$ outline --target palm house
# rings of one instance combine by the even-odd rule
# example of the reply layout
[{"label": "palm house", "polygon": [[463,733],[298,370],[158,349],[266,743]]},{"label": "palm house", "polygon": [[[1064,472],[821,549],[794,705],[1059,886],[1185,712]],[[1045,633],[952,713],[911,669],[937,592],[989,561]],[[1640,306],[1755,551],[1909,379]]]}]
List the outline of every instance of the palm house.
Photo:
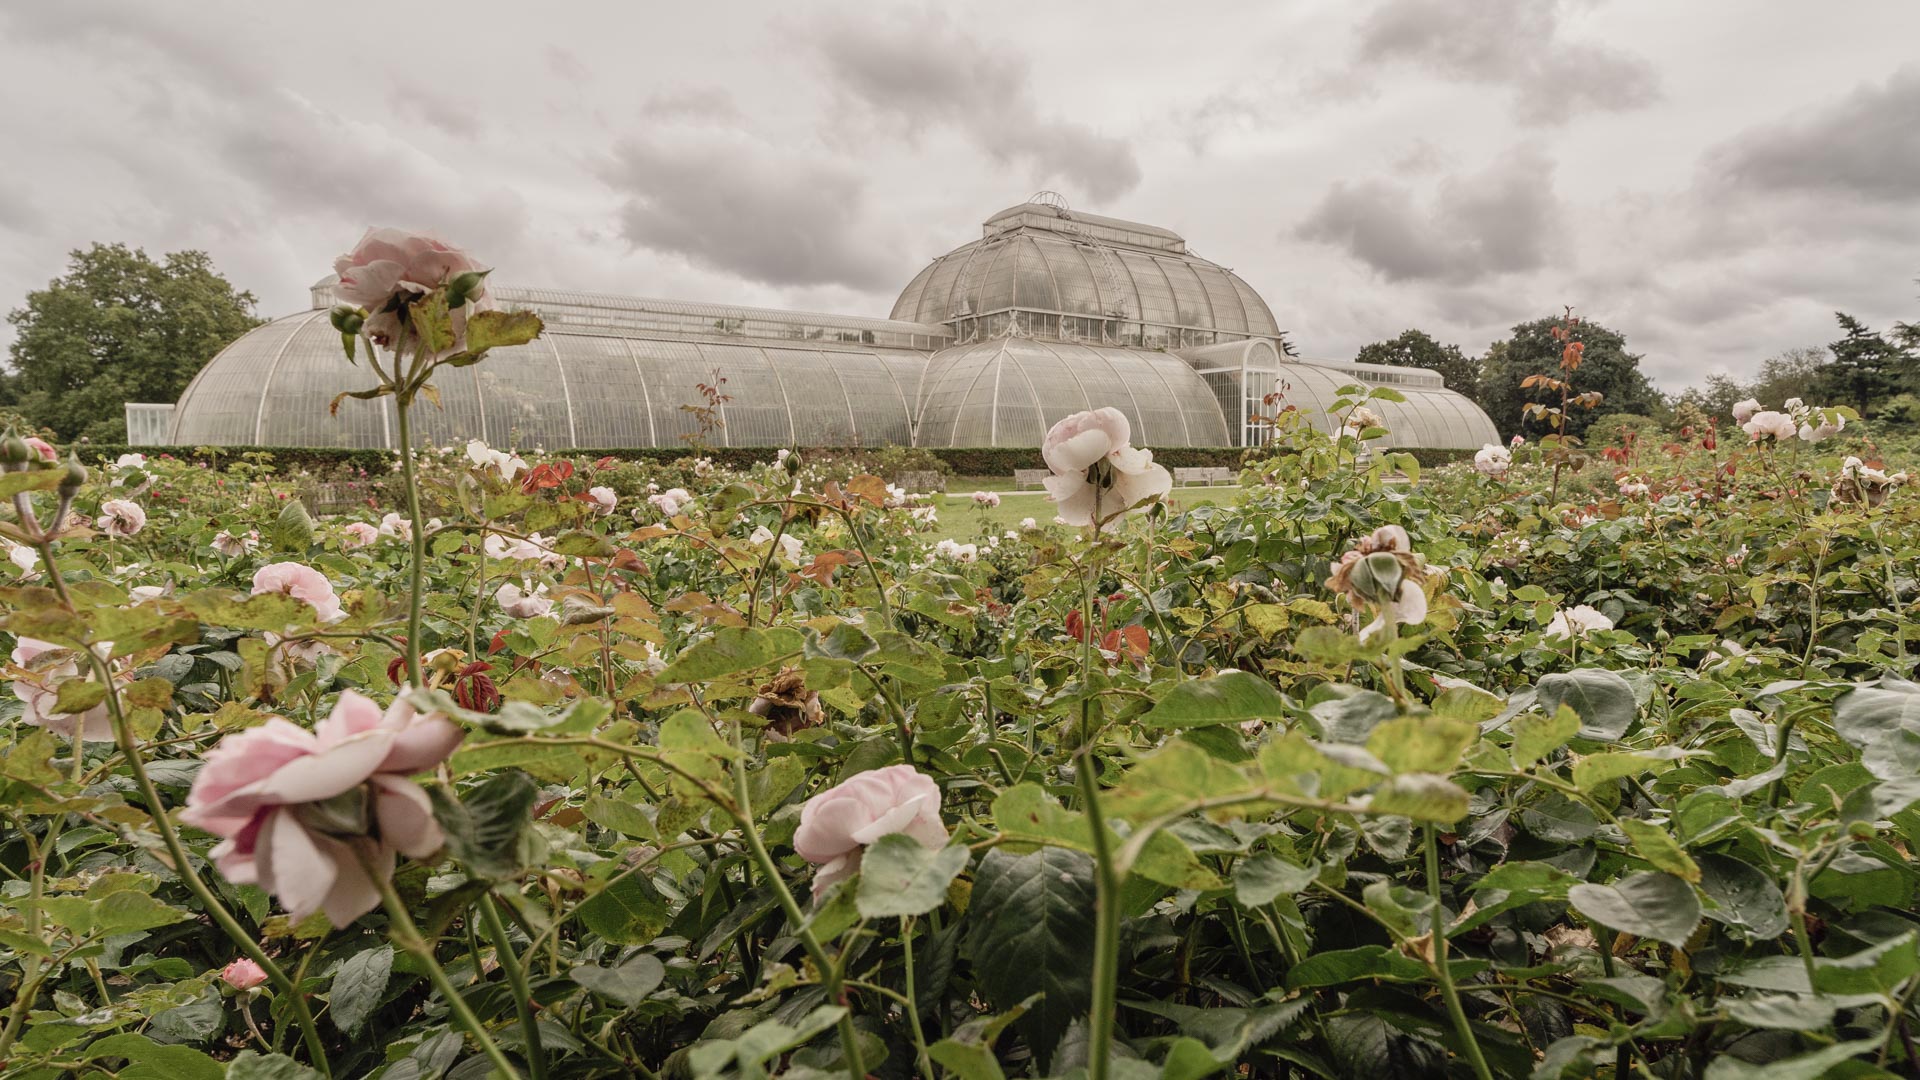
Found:
[{"label": "palm house", "polygon": [[[713,444],[733,446],[1036,446],[1050,424],[1078,410],[1112,405],[1129,416],[1135,444],[1156,447],[1258,446],[1277,407],[1296,406],[1331,431],[1339,422],[1325,411],[1344,385],[1391,384],[1407,401],[1385,405],[1386,446],[1472,448],[1498,440],[1493,423],[1473,402],[1445,388],[1439,375],[1417,369],[1296,361],[1268,304],[1234,272],[1193,254],[1182,237],[1164,228],[1071,211],[1057,195],[1045,194],[989,217],[979,238],[933,260],[906,287],[884,320],[500,285],[490,291],[501,306],[535,310],[547,325],[542,338],[435,377],[441,407],[415,410],[423,443],[445,445],[477,437],[495,446],[546,450],[682,446],[698,432],[703,383],[720,394]],[[128,405],[147,437],[165,444],[392,447],[397,432],[391,399],[345,401],[330,415],[334,396],[370,383],[369,370],[349,364],[329,320],[333,278],[313,286],[310,310],[265,323],[233,343],[202,368],[174,406]]]}]

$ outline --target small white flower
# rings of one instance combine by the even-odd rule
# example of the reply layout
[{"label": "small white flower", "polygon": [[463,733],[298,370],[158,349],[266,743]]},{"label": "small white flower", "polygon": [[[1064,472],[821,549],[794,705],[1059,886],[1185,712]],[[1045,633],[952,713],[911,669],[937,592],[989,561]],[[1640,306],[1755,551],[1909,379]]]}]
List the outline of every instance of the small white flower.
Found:
[{"label": "small white flower", "polygon": [[1577,605],[1571,608],[1557,611],[1544,632],[1544,636],[1549,639],[1569,639],[1575,637],[1583,637],[1595,630],[1611,630],[1615,625],[1611,619],[1593,607],[1586,605]]},{"label": "small white flower", "polygon": [[1732,406],[1731,413],[1736,422],[1744,424],[1751,419],[1754,415],[1763,409],[1758,399],[1749,398]]},{"label": "small white flower", "polygon": [[1762,411],[1756,413],[1741,426],[1748,435],[1751,442],[1758,443],[1764,440],[1782,440],[1795,437],[1798,433],[1798,425],[1791,416],[1781,412],[1771,411]]},{"label": "small white flower", "polygon": [[1497,479],[1504,476],[1510,469],[1512,462],[1511,452],[1506,448],[1493,444],[1485,444],[1473,457],[1473,466],[1477,472]]},{"label": "small white flower", "polygon": [[39,554],[31,547],[0,538],[0,544],[4,544],[8,560],[23,572],[31,572],[38,566]]},{"label": "small white flower", "polygon": [[692,500],[691,494],[684,489],[678,487],[649,496],[648,502],[670,518],[678,515]]},{"label": "small white flower", "polygon": [[551,611],[554,602],[546,597],[547,588],[544,584],[529,589],[524,582],[518,583],[509,581],[502,584],[495,594],[495,601],[508,616],[521,619],[545,616]]},{"label": "small white flower", "polygon": [[113,468],[119,470],[141,469],[146,466],[147,460],[144,455],[137,453],[127,453],[119,456],[114,463]]},{"label": "small white flower", "polygon": [[516,455],[510,453],[489,448],[482,440],[474,439],[467,444],[467,457],[479,468],[497,470],[505,481],[511,482],[516,473],[527,468],[526,462]]},{"label": "small white flower", "polygon": [[212,539],[211,546],[216,552],[228,558],[237,558],[257,549],[259,542],[258,530],[249,530],[245,536],[237,536],[226,530],[222,530]]},{"label": "small white flower", "polygon": [[974,491],[970,497],[976,506],[983,508],[994,508],[1000,506],[1001,500],[999,493],[988,491]]},{"label": "small white flower", "polygon": [[145,585],[133,587],[129,591],[130,601],[136,604],[164,596],[166,591],[163,586]]},{"label": "small white flower", "polygon": [[597,516],[609,516],[614,512],[618,502],[618,497],[612,488],[604,486],[597,486],[589,489],[587,493],[589,499],[594,505],[594,511]]},{"label": "small white flower", "polygon": [[977,561],[979,556],[978,545],[971,543],[962,544],[951,539],[944,539],[935,544],[934,552],[937,556],[962,563],[972,563]]},{"label": "small white flower", "polygon": [[102,503],[97,523],[108,535],[124,538],[135,536],[145,527],[147,520],[145,512],[138,504],[127,500],[109,500]]},{"label": "small white flower", "polygon": [[411,541],[413,533],[412,520],[396,512],[390,512],[383,516],[377,530],[379,535]]},{"label": "small white flower", "polygon": [[1019,523],[1018,528],[1023,531],[1030,531],[1037,530],[1039,526],[1035,518],[1031,517],[1025,517]]}]

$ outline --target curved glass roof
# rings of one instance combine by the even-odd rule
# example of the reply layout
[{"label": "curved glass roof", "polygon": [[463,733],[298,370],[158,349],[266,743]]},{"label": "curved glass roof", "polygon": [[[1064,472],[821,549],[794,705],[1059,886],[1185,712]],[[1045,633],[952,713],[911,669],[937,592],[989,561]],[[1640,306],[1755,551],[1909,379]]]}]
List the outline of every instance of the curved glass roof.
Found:
[{"label": "curved glass roof", "polygon": [[[698,384],[724,380],[713,443],[734,446],[1035,446],[1052,423],[1075,411],[1112,405],[1130,417],[1135,443],[1151,446],[1249,446],[1264,441],[1272,389],[1330,432],[1338,423],[1324,412],[1344,384],[1391,385],[1408,399],[1378,406],[1390,428],[1383,445],[1474,448],[1498,439],[1493,424],[1473,402],[1445,389],[1438,373],[1381,365],[1286,362],[1284,338],[1266,303],[1233,272],[1193,255],[1182,236],[1165,228],[1069,210],[1057,196],[1043,195],[988,218],[979,239],[935,260],[909,283],[887,320],[497,285],[489,291],[502,306],[537,310],[548,328],[541,339],[437,376],[440,407],[416,411],[420,445],[447,445],[478,437],[500,447],[551,449],[678,446],[697,431]],[[367,367],[349,365],[327,317],[337,283],[331,276],[312,286],[313,310],[261,325],[227,347],[196,376],[172,411],[167,441],[177,445],[393,446],[397,420],[391,401],[333,400],[375,381]]]},{"label": "curved glass roof", "polygon": [[[1459,449],[1477,449],[1487,444],[1502,442],[1497,429],[1485,412],[1473,401],[1441,386],[1385,383],[1406,397],[1405,403],[1376,401],[1368,405],[1383,417],[1388,434],[1370,444],[1393,449],[1419,447]],[[1291,362],[1279,366],[1276,388],[1281,395],[1281,408],[1292,406],[1305,412],[1317,429],[1333,434],[1340,429],[1340,418],[1329,413],[1328,408],[1342,397],[1339,389],[1363,381],[1374,382],[1374,365],[1365,365],[1366,375],[1357,377],[1354,365],[1322,365],[1317,363]],[[1386,373],[1405,371],[1412,377],[1433,374],[1415,369],[1381,368]]]},{"label": "curved glass roof", "polygon": [[918,445],[925,446],[1037,446],[1051,424],[1077,411],[1112,406],[1128,416],[1135,446],[1232,446],[1220,406],[1212,389],[1187,363],[1167,353],[1008,337],[946,349],[930,358],[924,383]]},{"label": "curved glass roof", "polygon": [[1281,332],[1267,304],[1236,274],[1188,252],[1184,240],[1168,230],[1109,218],[1073,214],[1054,206],[1031,202],[1002,212],[987,221],[982,238],[941,256],[917,275],[897,299],[891,317],[923,324],[951,324],[967,338],[966,321],[1010,310],[1088,317],[1113,325],[1098,328],[1096,341],[1148,347],[1202,345],[1249,336],[1279,339]]},{"label": "curved glass roof", "polygon": [[[738,446],[812,446],[910,444],[925,352],[820,340],[674,340],[557,320],[540,339],[526,346],[496,349],[480,365],[444,370],[435,378],[441,406],[416,409],[420,445],[448,445],[478,437],[495,446],[552,449],[681,446],[699,425],[682,406],[703,403],[695,384],[724,376],[723,427],[710,437],[714,444]],[[214,358],[189,385],[175,410],[170,441],[177,445],[286,445],[391,448],[395,423],[391,400],[341,400],[337,415],[328,415],[328,404],[339,392],[373,385],[370,369],[348,365],[324,309],[273,321],[248,333]]]}]

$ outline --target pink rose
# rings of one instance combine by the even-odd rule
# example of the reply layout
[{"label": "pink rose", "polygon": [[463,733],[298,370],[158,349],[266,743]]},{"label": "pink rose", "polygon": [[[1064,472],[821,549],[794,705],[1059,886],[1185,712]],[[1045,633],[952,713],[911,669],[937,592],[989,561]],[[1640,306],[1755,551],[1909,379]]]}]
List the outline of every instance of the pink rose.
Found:
[{"label": "pink rose", "polygon": [[223,838],[210,854],[221,872],[235,884],[256,884],[278,897],[295,923],[321,910],[337,928],[346,926],[380,903],[378,888],[367,867],[389,875],[397,853],[420,859],[433,855],[444,841],[425,791],[407,777],[443,762],[463,739],[463,731],[440,713],[419,714],[405,699],[404,685],[397,700],[383,712],[373,701],[352,690],[343,693],[331,713],[311,733],[279,717],[227,737],[207,753],[179,819]]},{"label": "pink rose", "polygon": [[265,971],[253,960],[245,957],[235,960],[221,970],[220,978],[235,989],[242,991],[249,990],[266,982],[268,977]]},{"label": "pink rose", "polygon": [[29,436],[23,440],[35,454],[44,462],[56,462],[58,458],[58,452],[52,445],[37,437]]},{"label": "pink rose", "polygon": [[793,847],[806,861],[820,865],[812,886],[816,900],[833,885],[857,874],[864,847],[885,835],[903,832],[930,849],[944,846],[948,836],[940,817],[940,792],[934,781],[909,765],[901,764],[864,772],[811,797],[803,807]]},{"label": "pink rose", "polygon": [[1165,467],[1153,464],[1151,451],[1129,447],[1130,425],[1125,415],[1111,407],[1070,415],[1053,425],[1043,439],[1042,455],[1053,474],[1044,480],[1061,521],[1070,525],[1098,524],[1103,528],[1138,503],[1169,493],[1173,483]]},{"label": "pink rose", "polygon": [[73,650],[21,635],[11,653],[12,664],[27,670],[13,679],[12,688],[15,695],[23,704],[21,719],[24,723],[42,727],[69,738],[77,736],[84,741],[111,741],[115,739],[109,708],[104,701],[79,715],[53,712],[58,696],[57,683],[79,678],[82,672],[78,656]]},{"label": "pink rose", "polygon": [[373,544],[380,534],[378,528],[368,522],[351,522],[343,528],[344,535],[342,545],[342,550],[354,550]]},{"label": "pink rose", "polygon": [[599,516],[607,516],[613,513],[617,505],[618,500],[617,495],[611,487],[597,486],[589,489],[587,493],[588,498],[594,505],[594,512]]},{"label": "pink rose", "polygon": [[[462,273],[485,269],[466,252],[431,235],[392,228],[369,228],[351,252],[336,259],[334,269],[339,278],[335,293],[341,300],[379,314],[398,293],[422,294],[443,285]],[[487,294],[484,285],[468,297],[476,301],[484,300]]]},{"label": "pink rose", "polygon": [[287,595],[307,603],[314,608],[321,622],[332,622],[344,617],[344,611],[331,583],[321,572],[299,563],[289,561],[270,564],[257,570],[253,579],[252,595],[274,593]]},{"label": "pink rose", "polygon": [[118,537],[132,537],[143,529],[147,520],[145,512],[138,504],[128,500],[109,500],[101,503],[101,513],[96,522],[107,535]]}]

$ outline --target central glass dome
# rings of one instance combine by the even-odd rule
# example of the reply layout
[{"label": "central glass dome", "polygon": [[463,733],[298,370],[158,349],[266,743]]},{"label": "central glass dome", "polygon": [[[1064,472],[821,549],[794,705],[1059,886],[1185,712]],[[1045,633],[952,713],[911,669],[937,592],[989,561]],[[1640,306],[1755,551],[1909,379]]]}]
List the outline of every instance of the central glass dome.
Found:
[{"label": "central glass dome", "polygon": [[1182,236],[1164,228],[1071,211],[1058,201],[1032,201],[997,213],[984,223],[982,237],[938,258],[913,279],[893,306],[893,319],[950,325],[962,341],[1016,332],[1068,341],[1133,348],[1191,348],[1256,337],[1278,340],[1282,334],[1267,304],[1233,272],[1190,253]]}]

